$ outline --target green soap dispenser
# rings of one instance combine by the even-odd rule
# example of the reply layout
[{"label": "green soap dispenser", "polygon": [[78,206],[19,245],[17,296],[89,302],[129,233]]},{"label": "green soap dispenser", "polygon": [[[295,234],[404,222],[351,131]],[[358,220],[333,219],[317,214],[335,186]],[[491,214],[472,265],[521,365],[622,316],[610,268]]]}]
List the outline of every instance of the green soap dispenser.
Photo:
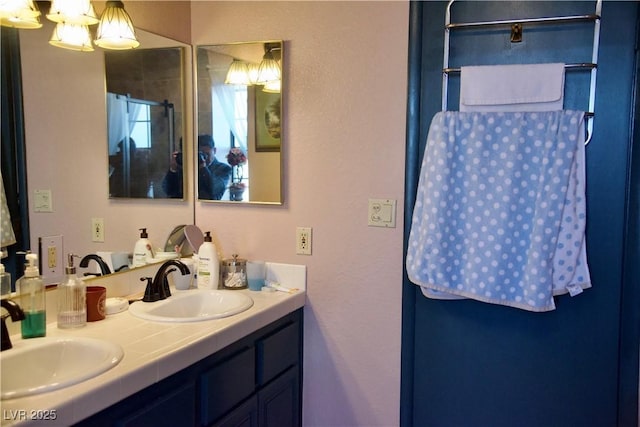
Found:
[{"label": "green soap dispenser", "polygon": [[26,256],[27,263],[24,276],[19,279],[18,283],[21,300],[21,306],[25,315],[25,319],[21,321],[21,326],[22,338],[28,338],[41,337],[46,335],[46,314],[45,285],[39,274],[39,270],[37,265],[38,259],[38,255],[29,252]]},{"label": "green soap dispenser", "polygon": [[58,307],[57,318],[57,326],[62,329],[77,328],[85,326],[87,321],[86,304],[86,286],[83,280],[76,275],[76,268],[73,263],[74,254],[68,254],[68,261],[65,270],[65,279],[57,288]]}]

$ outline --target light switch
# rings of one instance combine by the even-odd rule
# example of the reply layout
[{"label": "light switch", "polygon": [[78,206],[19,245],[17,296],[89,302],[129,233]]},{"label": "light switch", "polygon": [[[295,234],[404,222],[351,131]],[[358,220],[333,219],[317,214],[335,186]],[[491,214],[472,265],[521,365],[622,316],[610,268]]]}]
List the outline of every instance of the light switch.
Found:
[{"label": "light switch", "polygon": [[51,190],[34,190],[34,212],[53,212],[52,205],[52,201]]},{"label": "light switch", "polygon": [[396,217],[396,199],[369,199],[368,216],[368,226],[395,228],[396,224],[395,216]]}]

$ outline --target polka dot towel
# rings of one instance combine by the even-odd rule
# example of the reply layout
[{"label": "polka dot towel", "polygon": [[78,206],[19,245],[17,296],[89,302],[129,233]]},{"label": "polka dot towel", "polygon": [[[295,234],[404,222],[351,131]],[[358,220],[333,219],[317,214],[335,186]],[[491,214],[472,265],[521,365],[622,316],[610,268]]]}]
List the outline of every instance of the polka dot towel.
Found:
[{"label": "polka dot towel", "polygon": [[584,237],[586,220],[583,112],[572,111],[472,113],[449,111],[437,113],[431,123],[413,213],[406,265],[410,280],[421,287],[426,296],[437,298],[467,298],[539,312],[556,309],[552,296],[568,292],[574,295],[591,286],[587,264]]}]

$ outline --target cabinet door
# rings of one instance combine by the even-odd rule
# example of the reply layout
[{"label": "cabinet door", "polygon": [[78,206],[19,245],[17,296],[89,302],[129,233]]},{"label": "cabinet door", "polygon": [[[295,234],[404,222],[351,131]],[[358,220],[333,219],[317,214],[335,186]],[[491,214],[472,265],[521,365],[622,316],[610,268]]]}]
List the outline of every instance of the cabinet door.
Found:
[{"label": "cabinet door", "polygon": [[226,360],[220,363],[202,374],[200,381],[201,405],[201,421],[203,425],[208,425],[220,418],[241,402],[250,396],[255,391],[255,351],[253,347],[246,347]]},{"label": "cabinet door", "polygon": [[165,426],[169,427],[180,426],[191,426],[195,425],[195,388],[193,384],[188,384],[174,392],[164,395],[136,411],[120,419],[115,425],[119,427],[151,426],[158,427]]},{"label": "cabinet door", "polygon": [[257,371],[257,381],[258,385],[265,385],[279,374],[295,364],[299,363],[300,343],[300,323],[295,322],[289,324],[274,332],[260,339],[256,343],[256,347],[258,364]]},{"label": "cabinet door", "polygon": [[213,427],[258,427],[258,406],[257,397],[254,395],[249,399],[222,419],[211,426]]},{"label": "cabinet door", "polygon": [[259,423],[260,427],[295,427],[301,425],[300,401],[299,370],[299,366],[294,366],[288,370],[270,384],[262,389],[258,394],[258,407]]}]

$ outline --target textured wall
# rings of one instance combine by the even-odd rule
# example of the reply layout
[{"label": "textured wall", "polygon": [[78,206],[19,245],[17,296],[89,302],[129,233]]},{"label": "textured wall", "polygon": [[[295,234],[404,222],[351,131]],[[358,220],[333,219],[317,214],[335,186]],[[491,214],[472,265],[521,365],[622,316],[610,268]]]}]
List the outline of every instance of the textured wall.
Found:
[{"label": "textured wall", "polygon": [[[245,257],[308,265],[308,298],[305,314],[304,426],[395,426],[399,421],[401,283],[402,279],[402,209],[404,166],[408,2],[192,2],[192,41],[193,45],[283,38],[285,45],[286,94],[284,111],[285,203],[283,207],[221,205],[208,203],[196,203],[197,225],[214,233],[225,256],[236,252]],[[367,205],[369,197],[398,199],[398,226],[393,229],[367,227]],[[295,226],[313,226],[313,256],[295,256]]]}]

